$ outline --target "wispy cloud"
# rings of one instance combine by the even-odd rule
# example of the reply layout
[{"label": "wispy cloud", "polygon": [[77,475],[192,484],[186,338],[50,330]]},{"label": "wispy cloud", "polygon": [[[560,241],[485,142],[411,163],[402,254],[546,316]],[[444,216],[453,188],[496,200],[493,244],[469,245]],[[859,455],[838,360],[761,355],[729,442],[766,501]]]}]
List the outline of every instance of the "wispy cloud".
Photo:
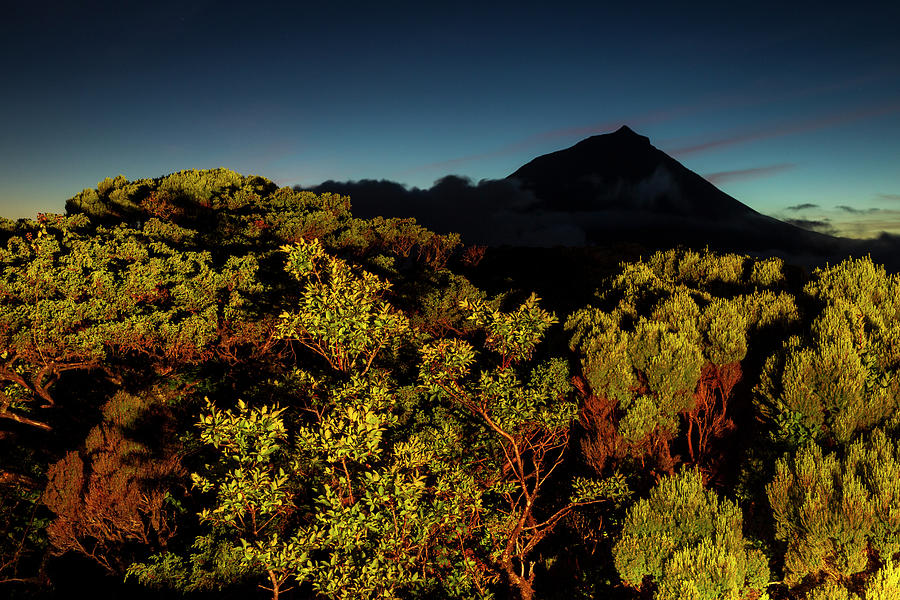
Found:
[{"label": "wispy cloud", "polygon": [[870,214],[875,213],[880,211],[881,209],[877,208],[859,209],[851,206],[845,205],[837,205],[835,208],[851,214],[858,215]]},{"label": "wispy cloud", "polygon": [[895,235],[900,233],[900,209],[882,208],[858,208],[848,205],[837,205],[830,209],[821,208],[816,214],[816,218],[827,220],[837,231],[840,235],[853,238],[871,238],[876,237],[884,231]]},{"label": "wispy cloud", "polygon": [[738,170],[723,171],[706,174],[704,176],[707,180],[714,184],[718,184],[737,180],[752,179],[769,176],[775,173],[794,168],[796,165],[792,163],[783,163],[779,164]]},{"label": "wispy cloud", "polygon": [[895,235],[900,233],[900,211],[880,211],[871,217],[842,220],[834,220],[834,225],[840,230],[841,234],[849,237],[868,238],[876,237],[882,233],[887,232]]},{"label": "wispy cloud", "polygon": [[831,235],[836,233],[837,230],[828,218],[818,220],[800,219],[786,219],[785,222],[801,228],[817,232]]},{"label": "wispy cloud", "polygon": [[[855,89],[867,84],[896,76],[900,69],[889,68],[875,70],[850,78],[821,85],[789,90],[776,94],[754,94],[748,90],[706,98],[702,100],[676,107],[651,111],[616,119],[554,129],[538,133],[487,152],[472,154],[418,166],[407,172],[417,172],[451,168],[470,162],[514,154],[553,140],[592,135],[613,131],[624,124],[634,128],[671,121],[684,116],[718,110],[729,110],[745,106],[787,101],[810,96],[820,96],[827,93],[847,89]],[[887,112],[900,109],[900,100]],[[844,114],[843,119],[865,118],[862,116],[849,118]],[[740,143],[728,141],[716,144]],[[829,125],[817,125],[814,129]]]},{"label": "wispy cloud", "polygon": [[735,133],[686,146],[670,150],[669,153],[678,156],[694,154],[718,148],[737,145],[749,142],[809,132],[839,125],[863,119],[889,114],[900,111],[900,99],[894,99],[889,102],[850,111],[835,113],[821,117],[789,123],[782,123],[753,131]]},{"label": "wispy cloud", "polygon": [[881,193],[883,194],[878,194],[877,197],[884,200],[896,201],[900,201],[900,194],[893,194]]},{"label": "wispy cloud", "polygon": [[819,205],[811,203],[803,203],[795,205],[787,206],[784,210],[795,211],[799,211],[819,208]]}]

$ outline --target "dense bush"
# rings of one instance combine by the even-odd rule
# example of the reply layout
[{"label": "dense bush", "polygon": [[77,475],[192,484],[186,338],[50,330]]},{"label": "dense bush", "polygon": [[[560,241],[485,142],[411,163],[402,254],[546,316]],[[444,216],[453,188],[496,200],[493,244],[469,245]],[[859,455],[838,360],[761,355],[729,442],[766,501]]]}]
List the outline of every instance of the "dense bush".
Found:
[{"label": "dense bush", "polygon": [[[593,301],[569,314],[479,264],[494,251],[463,247],[458,236],[431,233],[410,219],[354,219],[349,198],[280,188],[263,178],[215,168],[135,181],[112,177],[70,199],[66,215],[39,215],[36,220],[0,221],[0,596],[28,598],[70,594],[75,583],[120,593],[196,597],[355,598],[631,598],[885,600],[900,594],[900,450],[895,439],[900,381],[900,280],[868,259],[851,260],[806,274],[776,259],[674,249],[624,263],[607,279],[572,282],[571,290],[597,289]],[[554,272],[552,296],[572,307],[584,304]]]},{"label": "dense bush", "polygon": [[695,600],[718,600],[760,597],[768,585],[769,569],[763,554],[749,545],[742,536],[742,517],[740,509],[732,502],[720,499],[714,492],[704,489],[701,478],[695,470],[683,469],[677,475],[664,477],[651,491],[648,498],[637,501],[628,511],[620,538],[613,550],[615,565],[625,584],[637,588],[647,585],[656,585],[655,599],[670,600],[689,598]]},{"label": "dense bush", "polygon": [[900,395],[900,277],[890,275],[867,259],[846,261],[836,266],[817,270],[803,291],[818,308],[818,313],[805,335],[788,338],[782,351],[769,359],[758,389],[761,412],[770,421],[774,439],[795,449],[809,441],[828,444],[845,444],[857,433],[893,419],[897,412]]},{"label": "dense bush", "polygon": [[804,447],[793,457],[787,456],[777,462],[775,478],[767,487],[775,524],[776,537],[786,545],[785,564],[785,581],[791,586],[810,580],[826,580],[836,583],[849,583],[853,577],[873,571],[873,565],[891,563],[900,551],[900,447],[880,429],[869,436],[856,440],[845,449],[826,453],[818,445],[812,444]]},{"label": "dense bush", "polygon": [[582,365],[584,405],[581,422],[584,432],[581,444],[586,461],[601,472],[609,459],[653,456],[660,471],[671,473],[677,459],[671,453],[672,440],[682,434],[691,462],[703,464],[712,444],[734,426],[728,413],[734,389],[743,374],[741,364],[754,333],[764,327],[787,327],[799,318],[792,296],[759,286],[763,282],[780,282],[778,261],[768,261],[762,271],[744,257],[671,251],[654,254],[649,261],[626,264],[607,290],[598,291],[597,305],[581,309],[569,317],[565,327],[572,333],[571,346],[578,353]]}]

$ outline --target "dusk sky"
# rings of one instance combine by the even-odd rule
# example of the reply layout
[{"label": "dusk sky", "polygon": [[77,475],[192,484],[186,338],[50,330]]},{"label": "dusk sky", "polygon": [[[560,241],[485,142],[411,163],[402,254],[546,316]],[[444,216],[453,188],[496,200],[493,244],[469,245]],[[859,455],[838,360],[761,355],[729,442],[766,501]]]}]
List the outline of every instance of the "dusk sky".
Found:
[{"label": "dusk sky", "polygon": [[900,234],[900,2],[797,3],[585,2],[321,3],[223,2],[34,1],[6,5],[0,27],[4,83],[0,100],[0,215],[13,218],[63,211],[65,199],[109,176],[156,177],[184,169],[224,166],[245,174],[260,174],[282,185],[314,185],[325,180],[387,179],[424,188],[448,173],[479,179],[504,177],[531,159],[625,124],[753,209],[782,218],[815,221],[849,235],[870,235],[883,229]]}]

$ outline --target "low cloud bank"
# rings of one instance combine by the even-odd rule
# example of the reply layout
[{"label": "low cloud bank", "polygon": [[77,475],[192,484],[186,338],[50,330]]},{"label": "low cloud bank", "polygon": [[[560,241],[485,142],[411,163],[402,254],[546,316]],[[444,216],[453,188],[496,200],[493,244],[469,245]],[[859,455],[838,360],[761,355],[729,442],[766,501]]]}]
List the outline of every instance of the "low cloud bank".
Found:
[{"label": "low cloud bank", "polygon": [[788,219],[784,219],[785,222],[800,228],[811,231],[828,235],[837,235],[837,230],[831,222],[830,219],[825,218],[821,219],[808,219],[790,218]]},{"label": "low cloud bank", "polygon": [[[414,218],[425,227],[441,233],[456,232],[461,234],[465,243],[493,246],[527,246],[534,247],[577,246],[623,242],[633,242],[649,248],[681,245],[775,255],[811,267],[828,262],[834,263],[847,256],[871,255],[894,271],[900,270],[900,236],[885,233],[867,240],[832,237],[840,231],[830,218],[785,218],[781,221],[762,216],[725,218],[710,215],[660,212],[653,202],[643,203],[641,198],[659,193],[659,178],[649,178],[632,203],[632,208],[581,210],[551,210],[552,203],[542,201],[529,191],[521,189],[514,180],[482,180],[476,184],[466,178],[452,175],[440,179],[430,189],[410,188],[389,180],[329,181],[307,189],[318,193],[331,192],[350,196],[355,216],[368,218],[376,216]],[[799,204],[785,209],[796,212],[820,207],[813,204]],[[806,234],[787,228],[786,223],[810,232]]]},{"label": "low cloud bank", "polygon": [[309,189],[317,193],[332,192],[350,196],[355,215],[367,218],[376,216],[414,218],[422,225],[440,233],[459,232],[468,244],[529,246],[584,245],[586,241],[584,230],[569,213],[559,213],[534,209],[538,202],[534,195],[519,188],[514,182],[507,180],[483,180],[476,184],[467,178],[451,175],[438,180],[430,189],[407,188],[398,183],[385,180],[366,180],[342,182],[328,181]]}]

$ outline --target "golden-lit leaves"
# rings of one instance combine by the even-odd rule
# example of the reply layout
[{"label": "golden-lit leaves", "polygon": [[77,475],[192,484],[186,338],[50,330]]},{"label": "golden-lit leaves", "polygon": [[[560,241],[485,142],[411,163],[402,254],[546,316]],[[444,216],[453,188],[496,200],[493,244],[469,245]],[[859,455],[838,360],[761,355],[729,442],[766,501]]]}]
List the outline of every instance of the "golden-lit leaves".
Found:
[{"label": "golden-lit leaves", "polygon": [[816,270],[813,279],[804,287],[804,292],[819,302],[820,308],[806,336],[792,338],[785,343],[781,353],[768,361],[757,390],[759,411],[771,422],[773,438],[797,448],[809,440],[846,444],[858,432],[867,430],[884,422],[897,412],[900,387],[900,366],[896,336],[900,328],[900,281],[896,275],[887,275],[883,267],[874,265],[869,258],[855,260],[849,259],[835,266]]},{"label": "golden-lit leaves", "polygon": [[486,347],[500,355],[503,367],[529,359],[536,345],[543,337],[547,329],[558,321],[555,315],[540,308],[537,294],[531,294],[515,311],[504,313],[491,307],[481,299],[460,301],[460,307],[469,312],[468,319],[484,330]]},{"label": "golden-lit leaves", "polygon": [[183,251],[146,237],[141,231],[123,225],[84,231],[88,224],[85,216],[46,218],[40,224],[20,222],[0,253],[0,342],[7,350],[6,367],[26,368],[23,376],[35,393],[47,399],[49,387],[60,372],[129,360],[136,353],[162,361],[196,362],[212,356],[224,342],[221,335],[230,325],[248,319],[246,297],[262,289],[256,277],[257,262],[251,257],[232,257],[220,268],[209,252]]},{"label": "golden-lit leaves", "polygon": [[809,575],[841,580],[868,569],[871,553],[887,562],[900,550],[900,450],[897,443],[880,430],[875,430],[872,434],[851,443],[845,453],[831,452],[826,454],[819,446],[812,444],[801,448],[796,456],[786,456],[777,462],[775,476],[766,489],[774,516],[776,537],[787,544],[785,567],[788,583],[794,586]]},{"label": "golden-lit leaves", "polygon": [[752,549],[742,535],[742,513],[735,504],[704,488],[700,474],[694,470],[684,469],[676,475],[665,477],[651,490],[648,498],[640,500],[628,510],[621,537],[613,549],[615,566],[624,582],[639,589],[645,578],[649,578],[659,586],[653,597],[659,600],[679,600],[684,597],[702,600],[746,597],[750,594],[762,592],[768,583],[769,569],[761,552]]},{"label": "golden-lit leaves", "polygon": [[318,240],[282,247],[288,256],[287,270],[304,286],[296,308],[282,313],[276,329],[278,337],[298,341],[326,359],[333,369],[346,372],[358,367],[368,369],[381,349],[390,347],[409,331],[409,320],[405,315],[392,307],[383,297],[390,291],[390,283],[364,270],[354,270],[345,262],[327,254]]}]

